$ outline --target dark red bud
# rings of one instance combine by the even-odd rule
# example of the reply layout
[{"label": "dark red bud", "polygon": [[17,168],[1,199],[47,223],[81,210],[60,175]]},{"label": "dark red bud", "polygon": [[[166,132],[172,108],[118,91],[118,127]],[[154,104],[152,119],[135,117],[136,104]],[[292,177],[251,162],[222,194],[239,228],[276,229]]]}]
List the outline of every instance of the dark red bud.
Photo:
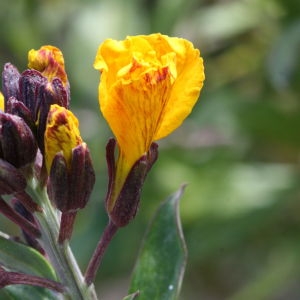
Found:
[{"label": "dark red bud", "polygon": [[33,70],[25,70],[21,75],[19,82],[20,98],[16,98],[21,101],[25,104],[25,105],[31,112],[34,119],[36,121],[38,117],[39,108],[42,102],[43,102],[40,87],[47,84],[47,80],[39,71]]},{"label": "dark red bud", "polygon": [[35,158],[37,150],[37,146],[35,138],[31,130],[22,118],[13,115],[0,112],[0,152],[1,158],[7,161],[13,165],[18,168],[24,166],[29,163],[33,162]]},{"label": "dark red bud", "polygon": [[67,211],[68,203],[69,186],[68,181],[68,170],[66,162],[62,152],[56,154],[53,160],[49,176],[48,187],[47,185],[48,191],[48,195],[51,200],[59,210],[63,212]]},{"label": "dark red bud", "polygon": [[25,105],[23,102],[19,101],[14,97],[10,97],[7,102],[6,105],[6,112],[10,114],[16,115],[22,118],[29,127],[34,134],[36,135],[36,127],[35,122],[33,118],[33,116],[31,112]]},{"label": "dark red bud", "polygon": [[14,97],[18,99],[19,97],[19,84],[20,74],[16,67],[14,66],[10,63],[6,63],[3,70],[2,75],[2,90],[5,100],[5,112],[6,110],[6,103],[10,97]]},{"label": "dark red bud", "polygon": [[57,153],[54,158],[51,166],[47,188],[49,197],[58,209],[62,212],[58,243],[63,243],[66,239],[70,239],[77,211],[85,207],[88,201],[95,182],[95,174],[92,163],[90,153],[85,143],[79,145],[72,150],[72,157],[70,165],[68,167],[62,152]]},{"label": "dark red bud", "polygon": [[69,183],[70,185],[70,193],[69,210],[76,210],[79,208],[84,208],[87,203],[95,183],[95,174],[89,150],[84,142],[73,149],[71,166],[70,179]]}]

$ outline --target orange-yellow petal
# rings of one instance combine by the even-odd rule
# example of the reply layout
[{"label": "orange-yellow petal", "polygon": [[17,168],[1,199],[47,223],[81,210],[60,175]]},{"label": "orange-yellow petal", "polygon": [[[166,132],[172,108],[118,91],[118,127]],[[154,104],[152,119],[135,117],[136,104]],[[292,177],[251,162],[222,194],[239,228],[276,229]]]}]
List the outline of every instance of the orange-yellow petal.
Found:
[{"label": "orange-yellow petal", "polygon": [[46,77],[47,77],[50,82],[55,78],[60,78],[65,87],[68,85],[68,79],[65,70],[64,60],[62,52],[57,48],[53,46],[47,45],[48,46],[43,46],[38,50],[31,49],[28,54],[28,67],[36,70],[42,73]]},{"label": "orange-yellow petal", "polygon": [[95,60],[94,67],[102,73],[99,88],[99,98],[101,110],[117,139],[120,151],[130,166],[148,150],[152,142],[168,135],[179,126],[191,111],[197,100],[204,81],[204,72],[203,61],[198,50],[188,41],[180,38],[174,38],[159,34],[128,37],[125,41],[106,40],[99,48]]},{"label": "orange-yellow petal", "polygon": [[73,115],[73,113],[65,108],[58,105],[51,105],[50,110],[48,116],[44,138],[45,150],[45,158],[47,171],[50,172],[52,162],[55,156],[58,152],[62,152],[65,158],[68,168],[71,162],[72,156],[72,149],[82,143],[82,140],[80,136],[78,119]]}]

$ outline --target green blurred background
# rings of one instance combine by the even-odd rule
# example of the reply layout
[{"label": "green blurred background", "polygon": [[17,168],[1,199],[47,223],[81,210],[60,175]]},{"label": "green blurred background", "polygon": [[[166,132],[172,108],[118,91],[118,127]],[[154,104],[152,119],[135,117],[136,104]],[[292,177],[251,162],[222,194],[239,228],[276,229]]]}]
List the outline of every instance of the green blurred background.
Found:
[{"label": "green blurred background", "polygon": [[[110,246],[98,275],[96,285],[101,299],[121,299],[126,293],[132,268],[147,224],[159,203],[184,183],[189,183],[180,206],[183,226],[189,251],[189,257],[181,299],[196,300],[300,299],[300,170],[299,165],[300,151],[300,58],[300,2],[296,0],[201,0],[90,0],[82,1],[2,0],[0,6],[0,64],[10,61],[23,71],[26,67],[28,50],[47,44],[55,45],[63,51],[71,87],[72,102],[71,107],[80,120],[82,136],[89,144],[97,173],[97,183],[87,208],[79,214],[71,244],[83,270],[107,221],[103,203],[107,184],[105,153],[105,145],[111,134],[98,109],[97,90],[99,75],[92,67],[98,45],[106,38],[124,39],[126,35],[145,34],[157,32],[189,39],[200,49],[205,62],[206,80],[201,99],[183,126],[165,140],[160,141],[160,158],[147,179],[138,216],[129,226],[120,231]],[[1,230],[17,235],[19,230],[1,217]]]}]

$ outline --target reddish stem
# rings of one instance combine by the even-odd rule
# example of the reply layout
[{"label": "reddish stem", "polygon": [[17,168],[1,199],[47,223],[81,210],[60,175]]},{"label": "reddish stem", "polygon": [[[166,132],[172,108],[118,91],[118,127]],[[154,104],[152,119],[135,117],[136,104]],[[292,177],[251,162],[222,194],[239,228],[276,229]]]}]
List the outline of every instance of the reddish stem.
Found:
[{"label": "reddish stem", "polygon": [[12,272],[6,271],[2,268],[0,266],[0,288],[2,288],[8,285],[21,284],[37,286],[46,288],[62,293],[64,292],[64,288],[62,284],[58,282],[44,278],[27,274],[25,274],[17,272]]},{"label": "reddish stem", "polygon": [[101,239],[100,239],[94,252],[88,265],[87,269],[85,273],[85,281],[88,286],[94,281],[97,271],[101,263],[105,251],[116,232],[117,232],[118,228],[114,223],[110,220],[103,233]]},{"label": "reddish stem", "polygon": [[68,213],[62,213],[61,217],[60,230],[58,240],[59,244],[61,244],[66,240],[70,240],[73,231],[73,227],[75,220],[77,212],[70,212]]}]

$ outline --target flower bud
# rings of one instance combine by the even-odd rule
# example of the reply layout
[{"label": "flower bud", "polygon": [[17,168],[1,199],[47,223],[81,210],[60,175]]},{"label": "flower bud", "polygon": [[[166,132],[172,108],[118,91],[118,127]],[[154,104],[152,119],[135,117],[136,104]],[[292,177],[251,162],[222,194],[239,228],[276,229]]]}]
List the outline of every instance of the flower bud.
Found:
[{"label": "flower bud", "polygon": [[54,202],[57,208],[62,212],[74,212],[85,207],[92,191],[95,181],[95,175],[89,151],[86,144],[83,143],[72,149],[72,154],[70,166],[61,152],[57,153],[53,160],[49,177],[48,191],[50,199]]},{"label": "flower bud", "polygon": [[13,165],[17,168],[24,166],[29,163],[33,162],[36,155],[37,149],[37,145],[34,136],[32,132],[28,126],[22,118],[9,114],[0,112],[0,157]]},{"label": "flower bud", "polygon": [[[4,103],[5,111],[8,112],[7,108],[9,99],[12,98],[23,103],[30,113],[26,112],[24,120],[36,135],[39,147],[42,153],[44,153],[44,134],[46,126],[47,116],[51,105],[56,104],[68,108],[70,100],[70,91],[68,79],[64,67],[64,61],[62,53],[58,48],[51,46],[44,46],[37,50],[30,50],[28,54],[28,66],[30,69],[25,70],[21,75],[16,68],[8,62],[5,66],[2,75],[2,82],[4,97]],[[24,108],[18,104],[17,111],[17,115],[23,117]],[[33,122],[35,125],[31,126]]]},{"label": "flower bud", "polygon": [[79,125],[77,118],[69,111],[63,107],[56,105],[52,105],[49,112],[45,134],[45,158],[46,168],[49,175],[48,186],[48,195],[57,208],[62,212],[59,239],[59,243],[63,243],[66,239],[70,239],[73,225],[77,211],[85,207],[90,195],[95,182],[95,175],[89,151],[87,145],[82,141],[78,127]]},{"label": "flower bud", "polygon": [[18,99],[19,97],[19,84],[20,74],[18,70],[15,66],[10,63],[6,63],[3,70],[2,75],[2,85],[3,93],[5,100],[6,103],[10,97],[14,97]]},{"label": "flower bud", "polygon": [[29,127],[34,135],[36,135],[36,126],[32,115],[30,110],[27,108],[23,102],[19,101],[14,97],[10,97],[6,103],[6,111],[7,113],[15,115],[21,117]]}]

